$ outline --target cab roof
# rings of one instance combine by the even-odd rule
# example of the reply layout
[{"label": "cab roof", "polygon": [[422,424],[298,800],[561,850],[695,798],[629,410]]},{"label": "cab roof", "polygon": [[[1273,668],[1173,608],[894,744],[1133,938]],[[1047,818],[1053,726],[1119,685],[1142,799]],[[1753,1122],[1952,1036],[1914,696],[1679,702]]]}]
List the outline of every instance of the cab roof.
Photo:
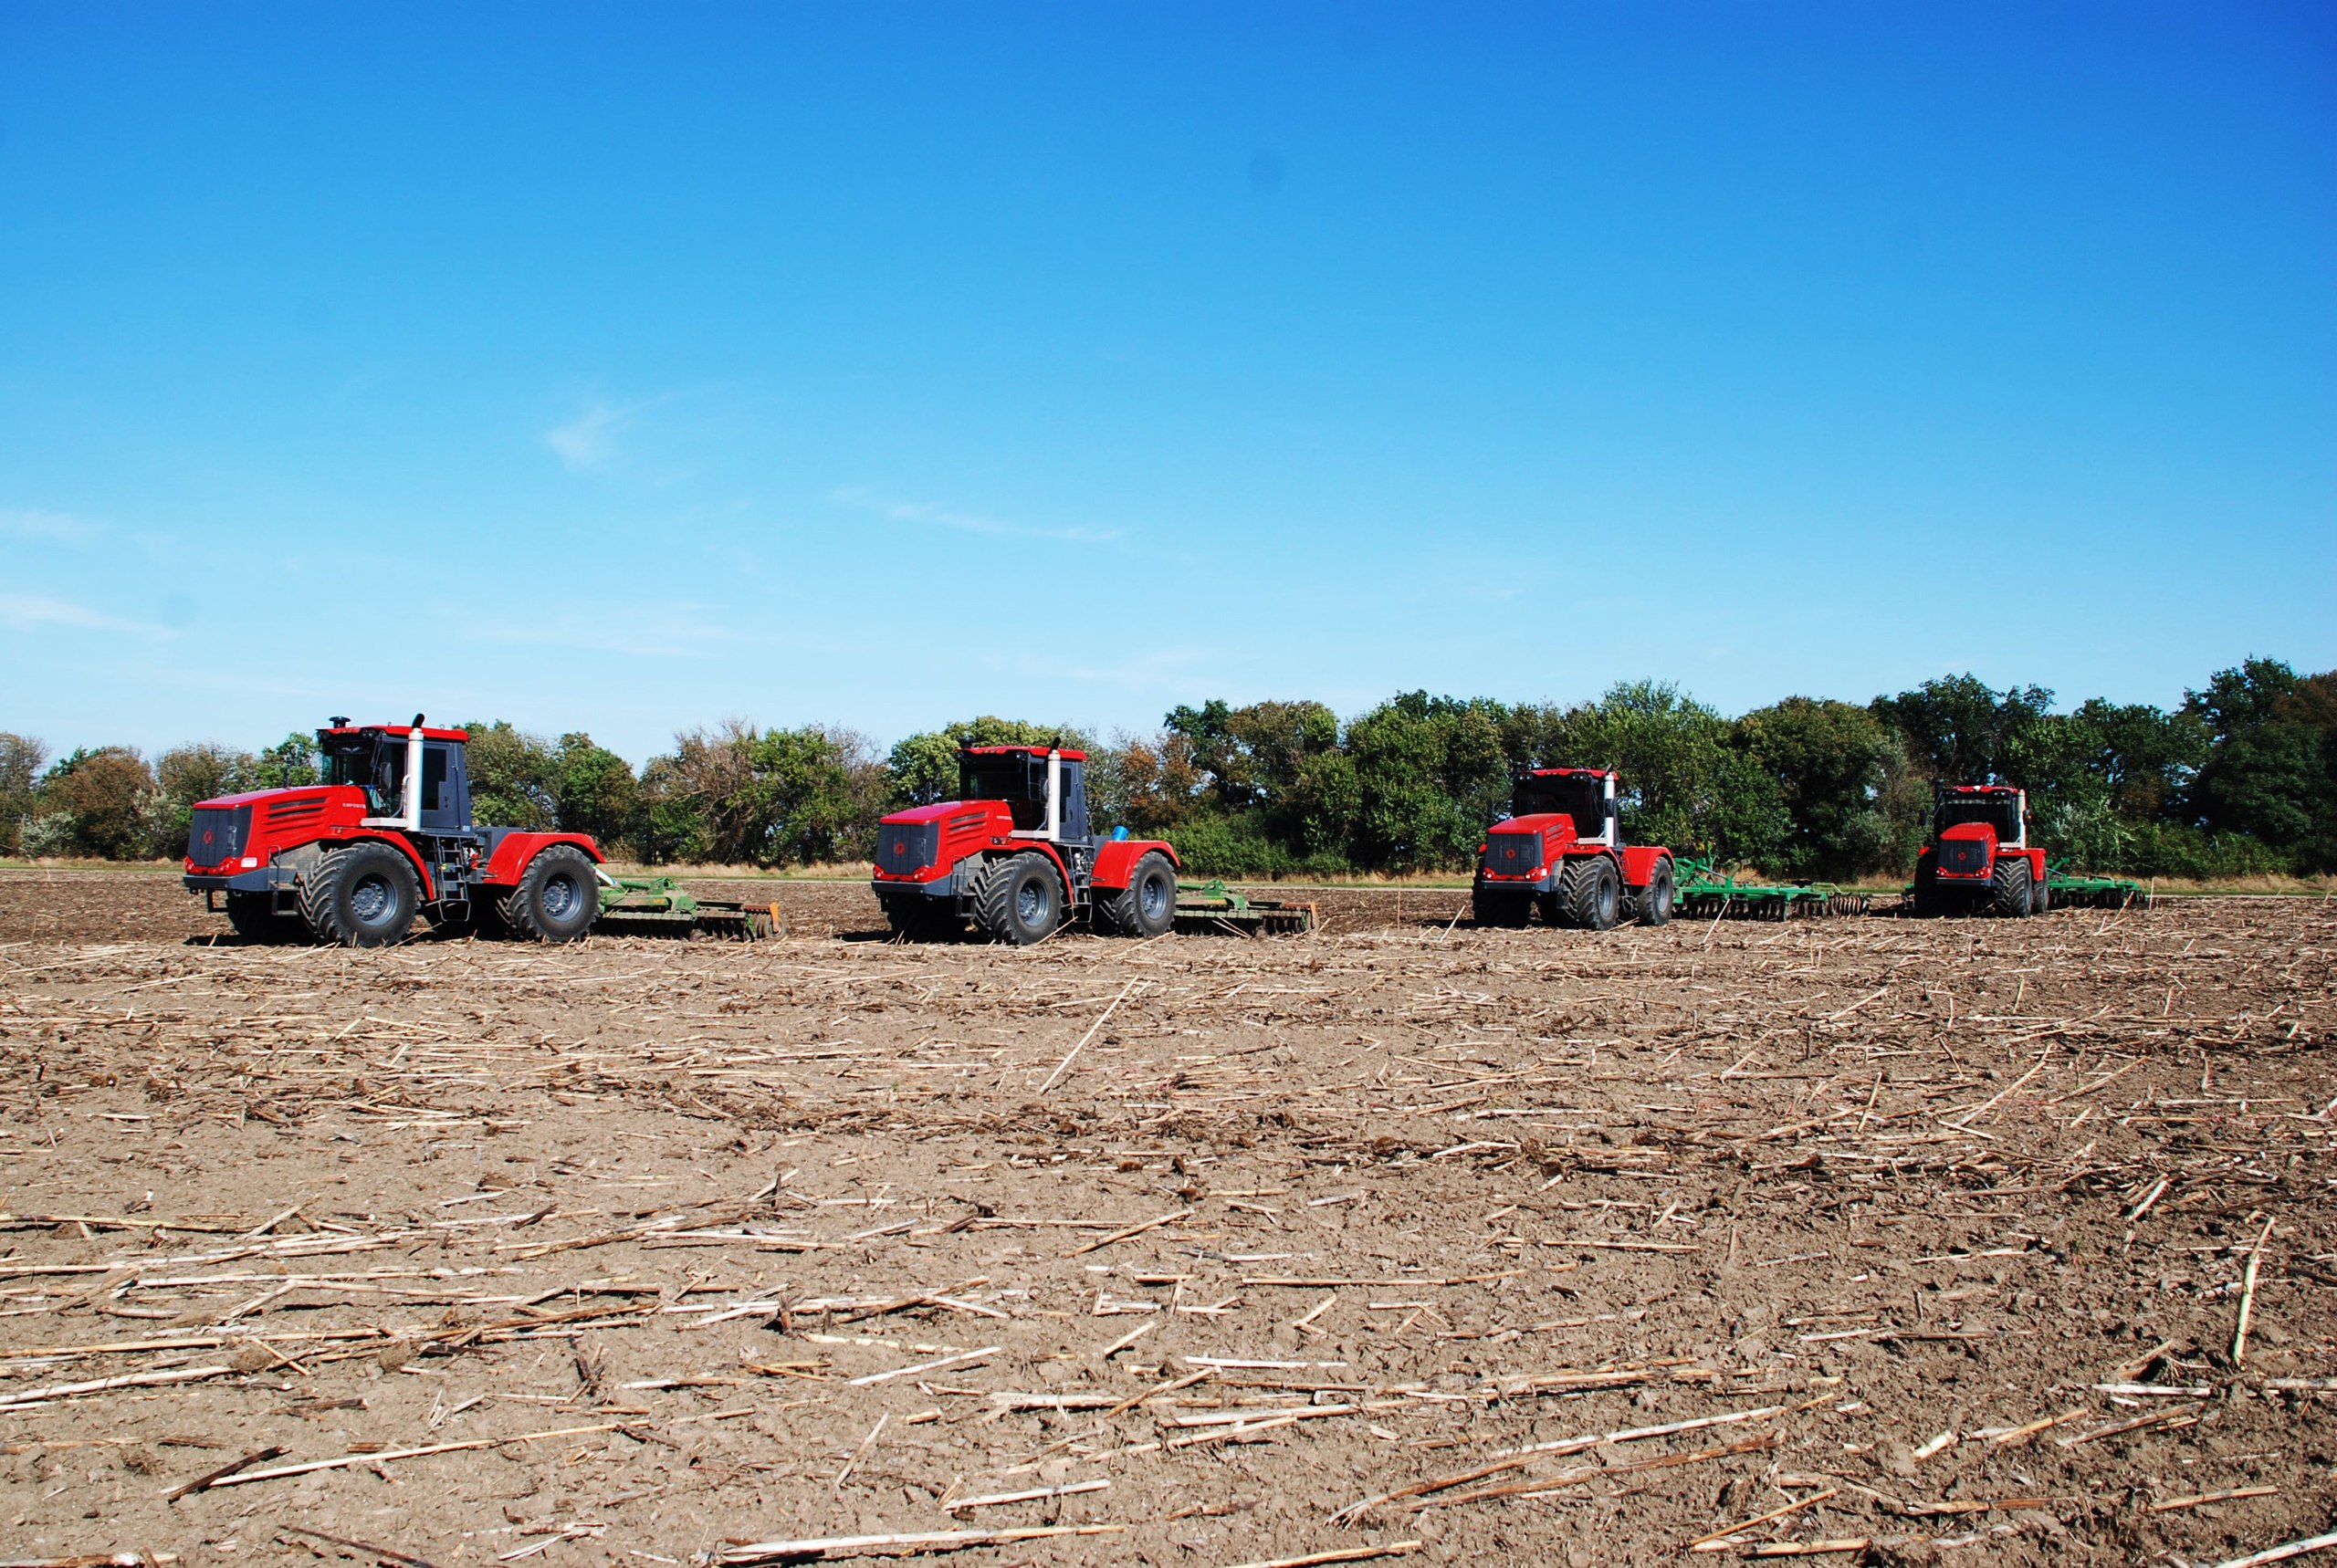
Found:
[{"label": "cab roof", "polygon": [[[414,727],[410,725],[379,725],[355,726],[330,727],[318,732],[324,736],[357,736],[372,733],[403,740],[413,732]],[[466,730],[440,728],[424,726],[420,732],[426,740],[464,743],[468,739]]]},{"label": "cab roof", "polygon": [[1043,745],[1019,745],[977,746],[969,745],[960,747],[960,755],[984,756],[1025,755],[1043,759],[1052,753],[1059,754],[1063,760],[1083,762],[1087,759],[1085,750],[1064,749]]},{"label": "cab roof", "polygon": [[1613,775],[1614,769],[1579,768],[1538,768],[1526,770],[1520,778],[1537,778],[1586,777],[1603,779]]}]

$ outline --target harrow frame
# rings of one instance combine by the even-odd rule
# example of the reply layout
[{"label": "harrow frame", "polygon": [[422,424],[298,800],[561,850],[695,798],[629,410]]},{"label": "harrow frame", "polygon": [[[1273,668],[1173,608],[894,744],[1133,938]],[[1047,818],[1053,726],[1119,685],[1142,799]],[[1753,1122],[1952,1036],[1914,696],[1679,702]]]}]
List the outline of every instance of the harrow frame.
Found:
[{"label": "harrow frame", "polygon": [[698,934],[736,940],[751,941],[771,937],[780,922],[778,904],[758,905],[726,900],[702,899],[683,890],[671,876],[616,877],[603,873],[599,894],[601,909],[592,927],[595,934],[678,936],[686,939]]},{"label": "harrow frame", "polygon": [[1230,888],[1222,880],[1213,880],[1197,888],[1179,887],[1173,926],[1179,935],[1231,935],[1247,937],[1306,935],[1317,927],[1318,918],[1316,904],[1255,899]]},{"label": "harrow frame", "polygon": [[1675,857],[1675,905],[1682,915],[1691,918],[1734,918],[1783,921],[1792,918],[1868,915],[1871,909],[1871,897],[1826,883],[1740,883],[1733,874],[1719,871],[1713,857]]}]

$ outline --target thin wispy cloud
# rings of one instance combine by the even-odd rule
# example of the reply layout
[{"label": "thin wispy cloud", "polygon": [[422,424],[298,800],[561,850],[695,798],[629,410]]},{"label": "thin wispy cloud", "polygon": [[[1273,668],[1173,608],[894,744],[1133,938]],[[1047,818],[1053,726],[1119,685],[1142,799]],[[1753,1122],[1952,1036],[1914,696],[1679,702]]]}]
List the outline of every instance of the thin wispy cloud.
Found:
[{"label": "thin wispy cloud", "polygon": [[92,544],[105,532],[104,526],[71,515],[38,509],[0,510],[0,534],[33,542],[63,544],[79,547]]},{"label": "thin wispy cloud", "polygon": [[632,419],[628,411],[598,400],[573,422],[550,429],[544,436],[545,443],[571,471],[592,470],[605,464],[613,454],[616,437]]},{"label": "thin wispy cloud", "polygon": [[0,626],[16,632],[30,632],[50,627],[113,632],[160,640],[175,635],[168,628],[110,615],[87,606],[47,595],[0,592]]},{"label": "thin wispy cloud", "polygon": [[1116,541],[1123,536],[1121,530],[1075,528],[1053,528],[1018,524],[933,504],[903,501],[880,496],[864,487],[849,486],[832,490],[826,498],[833,503],[875,514],[896,521],[919,524],[990,536],[1027,538],[1093,543]]}]

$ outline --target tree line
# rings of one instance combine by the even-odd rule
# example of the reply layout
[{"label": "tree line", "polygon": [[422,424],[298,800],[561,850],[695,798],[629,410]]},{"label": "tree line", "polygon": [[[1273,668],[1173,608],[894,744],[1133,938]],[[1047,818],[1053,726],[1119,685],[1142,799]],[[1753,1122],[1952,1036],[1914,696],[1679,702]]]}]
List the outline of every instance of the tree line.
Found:
[{"label": "tree line", "polygon": [[[1315,701],[1179,706],[1154,732],[1099,737],[1077,727],[982,716],[909,737],[885,751],[842,727],[763,729],[740,720],[686,732],[639,770],[580,732],[550,739],[501,720],[467,724],[475,811],[484,823],[590,831],[613,854],[653,863],[805,865],[862,860],[883,812],[952,794],[959,744],[1054,743],[1088,751],[1091,807],[1100,823],[1172,841],[1191,872],[1248,877],[1465,870],[1518,770],[1534,766],[1608,766],[1620,770],[1626,835],[1784,877],[1842,881],[1908,872],[1921,841],[1932,781],[2009,782],[2028,789],[2037,831],[2052,853],[2099,872],[2196,878],[2337,872],[2337,671],[2301,676],[2282,661],[2256,658],[2216,674],[2171,709],[2090,699],[2057,713],[2052,692],[2034,685],[1996,690],[1971,674],[1940,678],[1864,705],[1795,696],[1731,719],[1667,684],[1631,682],[1572,706],[1401,694],[1348,719]],[[0,731],[0,854],[147,860],[182,853],[193,804],[212,796],[314,781],[313,737],[299,733],[256,753],[212,744],[178,747],[149,761],[132,747],[106,747],[50,758],[38,740]]]}]

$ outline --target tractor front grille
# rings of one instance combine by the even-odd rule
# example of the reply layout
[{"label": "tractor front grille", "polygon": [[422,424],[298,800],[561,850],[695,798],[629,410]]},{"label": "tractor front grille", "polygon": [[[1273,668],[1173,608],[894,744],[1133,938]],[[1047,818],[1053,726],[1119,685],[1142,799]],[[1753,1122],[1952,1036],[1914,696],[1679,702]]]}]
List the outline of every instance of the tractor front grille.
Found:
[{"label": "tractor front grille", "polygon": [[192,813],[187,858],[195,866],[215,866],[240,856],[250,839],[251,808],[247,806],[218,808],[196,808]]},{"label": "tractor front grille", "polygon": [[877,870],[893,874],[913,874],[933,864],[938,858],[939,833],[936,822],[896,824],[880,824],[875,862]]},{"label": "tractor front grille", "polygon": [[1987,858],[1987,846],[1978,840],[1949,840],[1939,843],[1935,862],[1940,871],[1955,874],[1977,874],[1986,869]]},{"label": "tractor front grille", "polygon": [[1521,876],[1532,873],[1543,862],[1542,838],[1538,832],[1490,832],[1486,841],[1484,865],[1487,872],[1500,875]]}]

